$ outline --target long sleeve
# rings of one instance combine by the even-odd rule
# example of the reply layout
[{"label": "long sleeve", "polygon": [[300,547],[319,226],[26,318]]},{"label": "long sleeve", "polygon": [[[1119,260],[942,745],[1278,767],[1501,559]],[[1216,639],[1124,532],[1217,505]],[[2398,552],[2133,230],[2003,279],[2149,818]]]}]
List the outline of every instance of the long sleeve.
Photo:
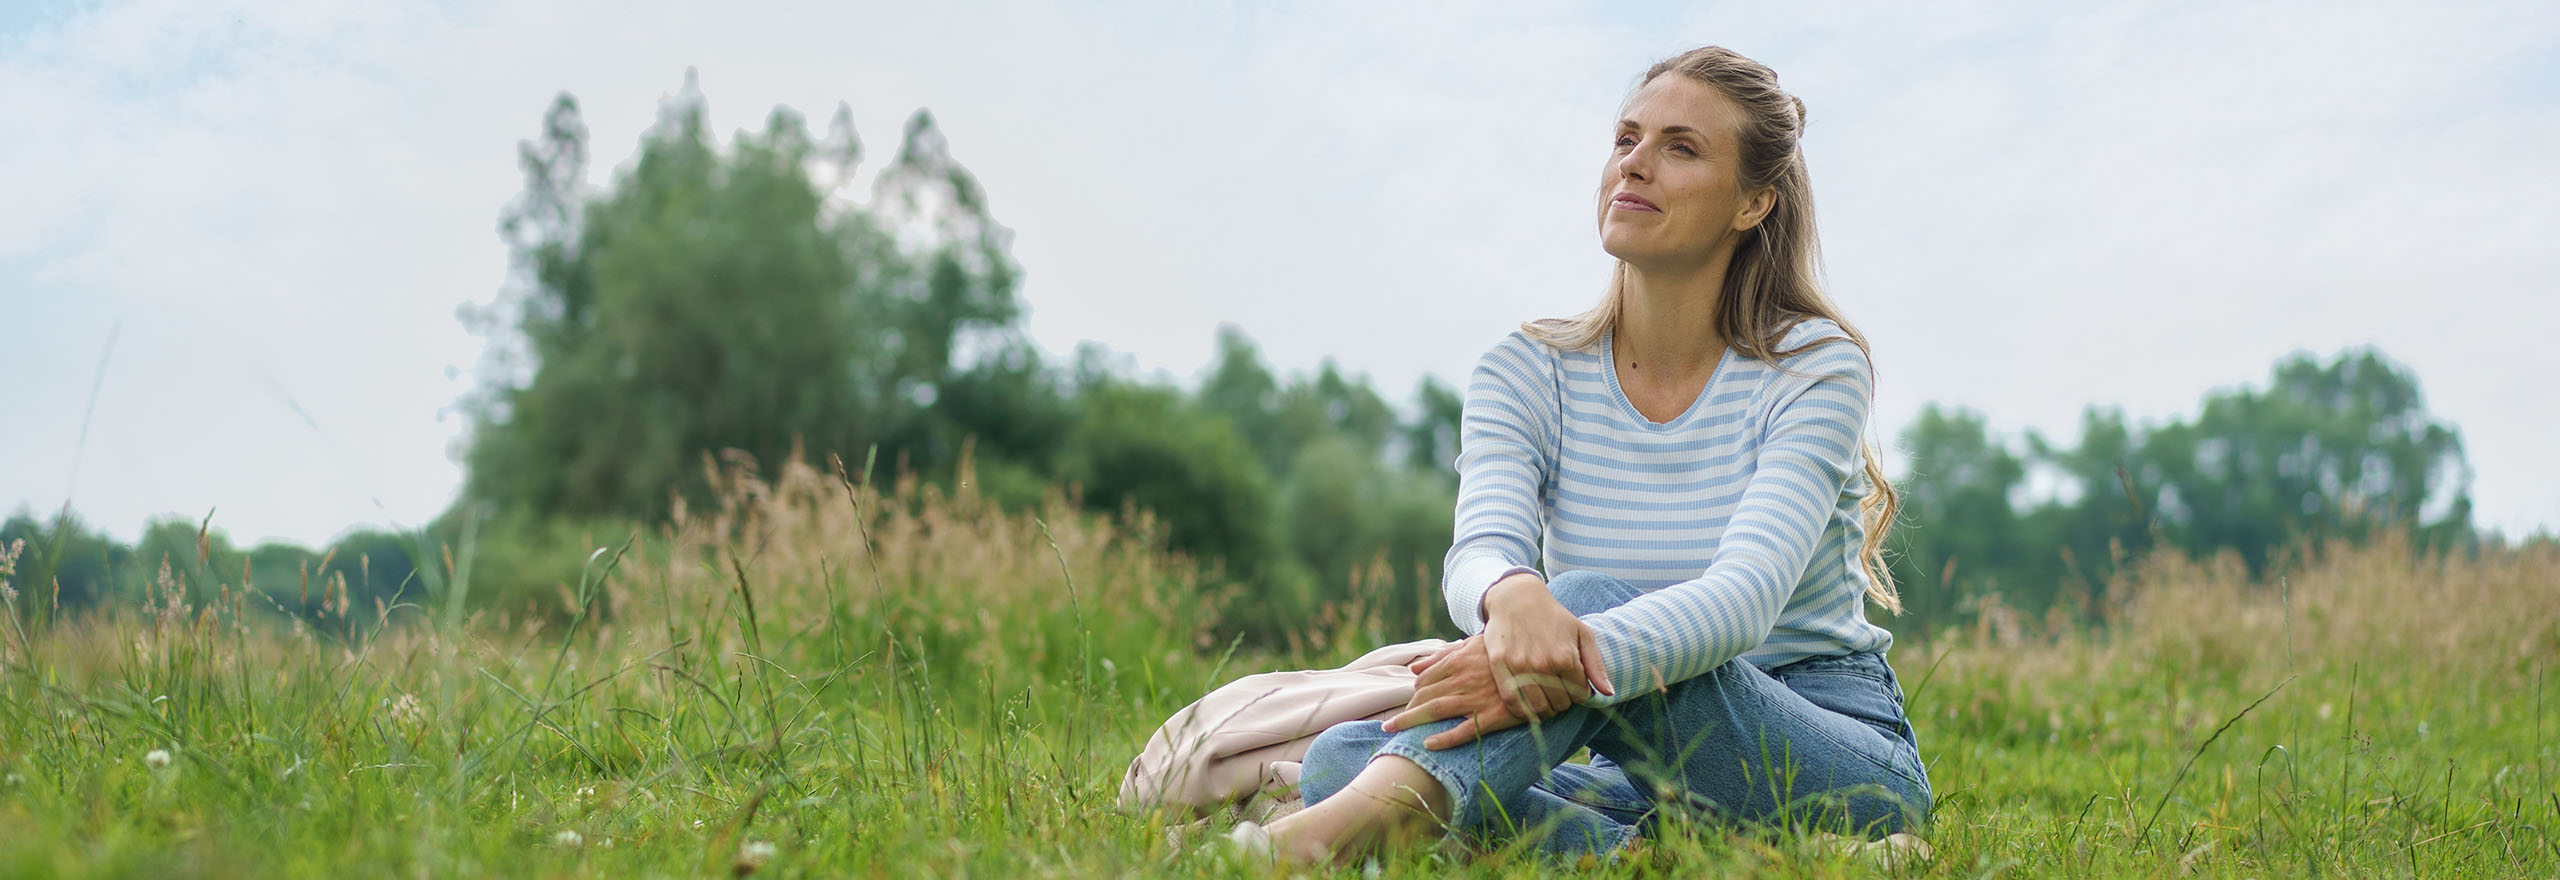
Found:
[{"label": "long sleeve", "polygon": [[1555,464],[1558,410],[1554,362],[1541,345],[1516,332],[1487,352],[1473,371],[1461,413],[1457,467],[1459,481],[1452,546],[1444,560],[1443,592],[1452,622],[1470,636],[1483,630],[1482,601],[1492,585],[1513,573],[1534,572],[1541,533],[1541,489]]},{"label": "long sleeve", "polygon": [[1606,671],[1617,686],[1615,697],[1593,696],[1594,706],[1615,703],[1705,673],[1767,640],[1806,570],[1846,486],[1862,466],[1861,448],[1872,395],[1871,369],[1863,351],[1843,338],[1788,359],[1788,368],[1798,374],[1778,383],[1771,394],[1755,467],[1704,573],[1583,619],[1594,629]]}]

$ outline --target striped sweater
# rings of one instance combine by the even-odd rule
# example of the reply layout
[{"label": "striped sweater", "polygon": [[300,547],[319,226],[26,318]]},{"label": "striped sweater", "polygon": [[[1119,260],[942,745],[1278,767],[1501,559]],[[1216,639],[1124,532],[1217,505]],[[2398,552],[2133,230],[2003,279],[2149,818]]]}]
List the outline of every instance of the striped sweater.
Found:
[{"label": "striped sweater", "polygon": [[1871,402],[1872,372],[1865,354],[1829,320],[1809,319],[1783,334],[1780,352],[1822,341],[1783,360],[1784,370],[1729,349],[1692,406],[1666,424],[1655,424],[1637,412],[1616,381],[1611,334],[1590,351],[1560,351],[1516,331],[1486,352],[1473,371],[1462,413],[1454,542],[1445,560],[1443,589],[1453,621],[1470,636],[1483,630],[1482,601],[1492,585],[1513,572],[1528,572],[1542,545],[1545,577],[1587,569],[1627,580],[1647,593],[1620,607],[1586,616],[1617,694],[1592,700],[1605,705],[1707,672],[1737,656],[1765,668],[1812,656],[1884,650],[1892,636],[1866,620],[1862,599],[1870,580],[1856,558],[1865,534],[1859,504],[1872,488],[1863,471],[1863,437]]}]

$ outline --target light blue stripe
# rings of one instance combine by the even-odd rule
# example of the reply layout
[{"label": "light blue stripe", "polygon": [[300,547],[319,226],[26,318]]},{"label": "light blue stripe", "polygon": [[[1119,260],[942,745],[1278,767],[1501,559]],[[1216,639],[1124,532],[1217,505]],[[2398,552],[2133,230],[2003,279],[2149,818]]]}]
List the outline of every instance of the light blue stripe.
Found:
[{"label": "light blue stripe", "polygon": [[1598,494],[1582,491],[1569,485],[1559,485],[1555,490],[1555,497],[1560,501],[1584,505],[1592,508],[1613,509],[1625,512],[1695,513],[1706,507],[1721,507],[1725,504],[1673,499],[1657,501]]},{"label": "light blue stripe", "polygon": [[1560,469],[1563,481],[1599,489],[1613,489],[1628,493],[1655,496],[1675,494],[1685,495],[1718,491],[1749,481],[1749,474],[1738,473],[1720,477],[1691,480],[1669,480],[1647,481],[1616,479],[1581,471],[1573,466],[1573,460],[1567,460]]},{"label": "light blue stripe", "polygon": [[1704,543],[1707,552],[1711,552],[1715,543],[1711,540],[1703,542],[1690,538],[1660,538],[1654,539],[1627,537],[1608,531],[1596,531],[1589,533],[1575,535],[1570,542],[1575,546],[1591,550],[1625,550],[1668,553],[1696,554]]},{"label": "light blue stripe", "polygon": [[1711,547],[1713,535],[1721,532],[1730,515],[1720,515],[1701,521],[1668,518],[1658,519],[1625,519],[1601,517],[1593,514],[1576,514],[1558,525],[1561,532],[1566,525],[1574,526],[1576,534],[1582,530],[1597,532],[1659,532],[1682,531],[1707,537]]}]

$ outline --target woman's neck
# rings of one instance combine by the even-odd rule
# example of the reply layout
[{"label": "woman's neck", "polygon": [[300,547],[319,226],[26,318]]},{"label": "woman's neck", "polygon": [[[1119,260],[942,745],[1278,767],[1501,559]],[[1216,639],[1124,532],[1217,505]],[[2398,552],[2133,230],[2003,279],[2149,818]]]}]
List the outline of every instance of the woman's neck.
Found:
[{"label": "woman's neck", "polygon": [[1623,368],[1673,379],[1711,371],[1723,356],[1727,343],[1719,331],[1718,302],[1730,254],[1719,254],[1718,258],[1686,271],[1645,270],[1629,265],[1615,335],[1618,358]]}]

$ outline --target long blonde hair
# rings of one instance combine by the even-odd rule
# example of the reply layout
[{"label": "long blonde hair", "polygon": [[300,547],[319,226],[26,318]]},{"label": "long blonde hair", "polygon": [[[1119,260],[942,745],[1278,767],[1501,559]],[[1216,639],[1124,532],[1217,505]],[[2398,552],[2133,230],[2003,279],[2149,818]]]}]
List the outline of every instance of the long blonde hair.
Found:
[{"label": "long blonde hair", "polygon": [[[1659,62],[1647,69],[1637,88],[1673,71],[1714,88],[1744,111],[1738,134],[1741,183],[1747,189],[1771,188],[1775,205],[1737,247],[1718,293],[1717,330],[1740,353],[1772,364],[1835,336],[1813,340],[1793,349],[1777,350],[1787,331],[1803,320],[1820,317],[1836,323],[1854,345],[1867,352],[1868,343],[1825,294],[1819,282],[1820,254],[1809,181],[1799,140],[1805,122],[1804,102],[1780,89],[1774,72],[1758,62],[1722,47],[1706,46]],[[1874,488],[1860,504],[1866,533],[1858,556],[1870,579],[1867,596],[1889,612],[1900,614],[1902,603],[1881,549],[1898,511],[1899,497],[1881,468],[1874,443],[1863,442],[1864,473]],[[1529,321],[1522,329],[1533,338],[1563,350],[1585,350],[1595,345],[1619,323],[1629,266],[1619,261],[1601,304],[1580,316]]]}]

